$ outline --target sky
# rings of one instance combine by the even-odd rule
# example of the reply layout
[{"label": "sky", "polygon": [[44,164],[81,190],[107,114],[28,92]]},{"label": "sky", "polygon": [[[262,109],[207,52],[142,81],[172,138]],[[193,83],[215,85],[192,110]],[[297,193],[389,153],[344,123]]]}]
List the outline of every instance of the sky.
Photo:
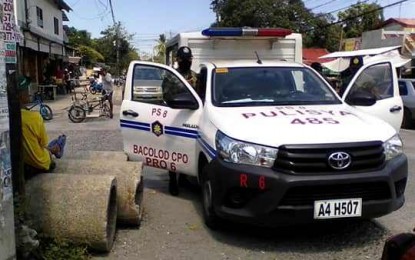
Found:
[{"label": "sky", "polygon": [[[134,34],[134,38],[132,44],[141,52],[146,52],[151,54],[154,46],[160,34],[166,34],[167,38],[180,32],[197,31],[207,28],[215,21],[216,17],[210,7],[211,0],[112,0],[113,4],[115,20],[121,22],[126,28],[128,32]],[[65,23],[80,30],[84,29],[90,32],[93,38],[100,37],[100,32],[113,24],[110,8],[107,0],[64,0],[74,10],[68,13],[69,21]],[[306,6],[316,13],[321,12],[330,12],[352,5],[357,0],[303,0]],[[415,0],[410,0],[406,2],[384,10],[385,19],[392,18],[415,18]],[[400,1],[398,0],[376,0],[379,5],[384,6]]]}]

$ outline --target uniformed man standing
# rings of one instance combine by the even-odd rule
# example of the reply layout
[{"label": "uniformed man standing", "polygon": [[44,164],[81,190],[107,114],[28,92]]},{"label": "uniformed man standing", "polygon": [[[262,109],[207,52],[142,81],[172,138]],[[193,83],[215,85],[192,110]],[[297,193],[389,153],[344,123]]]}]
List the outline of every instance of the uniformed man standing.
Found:
[{"label": "uniformed man standing", "polygon": [[[197,74],[193,71],[191,69],[193,56],[190,48],[186,46],[183,46],[178,49],[176,56],[177,66],[178,64],[177,70],[188,82],[196,91],[197,78]],[[179,182],[185,182],[185,176],[182,174],[180,175],[175,172],[169,172],[169,192],[173,195],[179,195]],[[179,176],[179,178],[176,177]]]}]

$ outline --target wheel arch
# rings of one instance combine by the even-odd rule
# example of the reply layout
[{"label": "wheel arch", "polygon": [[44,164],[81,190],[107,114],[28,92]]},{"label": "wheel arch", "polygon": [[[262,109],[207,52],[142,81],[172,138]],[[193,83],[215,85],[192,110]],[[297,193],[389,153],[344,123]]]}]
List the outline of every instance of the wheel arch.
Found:
[{"label": "wheel arch", "polygon": [[198,158],[198,176],[197,174],[199,184],[201,183],[201,179],[204,177],[202,175],[203,169],[209,162],[206,156],[203,152],[200,152]]}]

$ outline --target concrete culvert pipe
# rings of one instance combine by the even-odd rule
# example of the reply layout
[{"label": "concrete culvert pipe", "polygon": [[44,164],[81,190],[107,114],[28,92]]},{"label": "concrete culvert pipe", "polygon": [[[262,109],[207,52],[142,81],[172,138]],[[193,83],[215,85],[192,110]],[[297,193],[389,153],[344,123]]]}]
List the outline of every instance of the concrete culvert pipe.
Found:
[{"label": "concrete culvert pipe", "polygon": [[131,226],[139,226],[141,222],[143,212],[142,203],[143,191],[142,172],[143,166],[141,162],[134,162],[94,159],[96,160],[82,160],[62,159],[56,162],[57,165],[55,171],[67,174],[76,174],[89,175],[93,174],[102,175],[108,175],[115,176],[117,180],[118,218],[118,223]]},{"label": "concrete culvert pipe", "polygon": [[47,175],[46,173],[35,176],[26,183],[27,207],[27,211],[28,215],[33,222],[33,227],[47,236],[58,239],[66,239],[77,244],[86,244],[92,249],[101,252],[109,252],[112,248],[115,237],[116,228],[117,206],[117,182],[114,176],[74,175],[52,173]]},{"label": "concrete culvert pipe", "polygon": [[65,154],[65,159],[89,160],[95,160],[97,159],[102,160],[123,161],[127,161],[128,159],[128,155],[121,151],[87,151],[77,150],[76,152],[72,153]]}]

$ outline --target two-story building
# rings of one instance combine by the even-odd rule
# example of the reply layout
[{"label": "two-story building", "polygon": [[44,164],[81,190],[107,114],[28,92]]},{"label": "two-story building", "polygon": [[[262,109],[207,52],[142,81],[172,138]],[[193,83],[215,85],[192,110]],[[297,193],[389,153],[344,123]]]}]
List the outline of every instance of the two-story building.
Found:
[{"label": "two-story building", "polygon": [[398,46],[402,46],[400,49],[400,53],[404,56],[413,60],[405,66],[407,69],[412,68],[412,77],[415,77],[415,19],[394,18],[390,18],[382,23],[379,29],[365,32],[362,35],[361,49],[366,49],[384,47]]},{"label": "two-story building", "polygon": [[19,69],[22,74],[28,75],[32,78],[34,82],[39,83],[43,82],[47,76],[54,76],[59,66],[62,70],[62,63],[67,57],[64,40],[66,37],[63,27],[63,21],[69,21],[65,13],[72,10],[68,4],[63,0],[14,0],[15,12],[15,16],[24,38],[19,47]]}]

